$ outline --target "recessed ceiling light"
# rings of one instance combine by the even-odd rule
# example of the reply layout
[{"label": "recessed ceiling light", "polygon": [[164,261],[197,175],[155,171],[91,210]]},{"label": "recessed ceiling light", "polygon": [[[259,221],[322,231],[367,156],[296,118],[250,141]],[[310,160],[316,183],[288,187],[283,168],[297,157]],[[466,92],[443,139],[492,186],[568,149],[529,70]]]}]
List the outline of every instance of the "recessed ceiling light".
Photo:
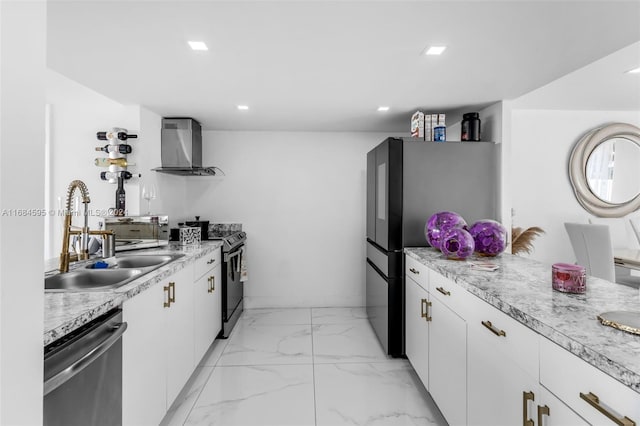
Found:
[{"label": "recessed ceiling light", "polygon": [[389,107],[387,106],[379,106],[376,111],[383,112],[389,111]]},{"label": "recessed ceiling light", "polygon": [[637,68],[629,70],[630,71],[626,71],[626,73],[633,74],[639,74],[640,72],[640,67],[637,67]]},{"label": "recessed ceiling light", "polygon": [[208,48],[204,42],[200,41],[188,41],[188,43],[192,50],[201,51],[206,51],[209,49]]},{"label": "recessed ceiling light", "polygon": [[246,105],[237,105],[237,109],[240,110],[249,110],[249,107]]},{"label": "recessed ceiling light", "polygon": [[439,55],[443,53],[443,52],[446,48],[446,46],[430,46],[425,53],[427,55]]}]

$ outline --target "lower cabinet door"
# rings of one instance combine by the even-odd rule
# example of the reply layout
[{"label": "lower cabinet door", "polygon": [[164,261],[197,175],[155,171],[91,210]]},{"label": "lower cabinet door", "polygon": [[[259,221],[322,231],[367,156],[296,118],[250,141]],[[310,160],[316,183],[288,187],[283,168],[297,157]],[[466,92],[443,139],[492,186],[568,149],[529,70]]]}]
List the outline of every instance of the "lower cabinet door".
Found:
[{"label": "lower cabinet door", "polygon": [[475,426],[503,426],[522,425],[529,420],[534,420],[537,414],[536,407],[538,388],[538,379],[530,376],[508,356],[501,352],[496,350],[494,339],[505,338],[480,331],[470,327],[468,337],[468,424]]},{"label": "lower cabinet door", "polygon": [[166,334],[165,345],[167,360],[167,384],[166,389],[167,409],[169,408],[190,376],[194,369],[194,344],[193,285],[193,268],[186,267],[177,273],[169,279],[169,287],[173,283],[173,289],[171,294],[172,300],[170,307],[165,309],[165,330]]},{"label": "lower cabinet door", "polygon": [[450,426],[456,426],[467,425],[467,414],[465,408],[467,404],[467,372],[466,368],[467,350],[467,326],[465,321],[455,313],[435,298],[431,297],[431,305],[429,311],[430,318],[429,343],[429,391]]},{"label": "lower cabinet door", "polygon": [[406,337],[405,340],[405,353],[415,371],[425,387],[429,390],[429,326],[427,321],[428,297],[428,293],[410,278],[407,276],[405,286],[406,284],[405,298],[406,296],[405,311]]},{"label": "lower cabinet door", "polygon": [[194,332],[195,338],[194,347],[195,351],[194,356],[194,363],[198,364],[220,331],[222,322],[221,307],[221,287],[220,283],[221,273],[221,266],[219,263],[215,268],[209,271],[194,284]]},{"label": "lower cabinet door", "polygon": [[587,426],[590,424],[581,417],[560,400],[543,387],[540,386],[539,396],[536,400],[537,421],[535,426]]},{"label": "lower cabinet door", "polygon": [[128,325],[127,329],[123,336],[123,387],[122,391],[123,413],[123,426],[134,426],[159,425],[167,410],[166,390],[166,358],[165,347],[166,335],[164,327],[164,310],[163,303],[167,300],[162,285],[157,285],[123,303],[123,319]]}]

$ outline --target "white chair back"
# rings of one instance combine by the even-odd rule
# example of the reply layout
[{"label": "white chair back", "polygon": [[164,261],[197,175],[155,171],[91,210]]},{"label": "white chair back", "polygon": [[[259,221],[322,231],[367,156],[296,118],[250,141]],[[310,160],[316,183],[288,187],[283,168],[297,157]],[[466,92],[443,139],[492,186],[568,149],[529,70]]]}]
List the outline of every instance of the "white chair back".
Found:
[{"label": "white chair back", "polygon": [[604,225],[573,223],[565,223],[565,227],[569,236],[578,264],[585,267],[587,274],[593,276],[613,282],[615,282],[615,274],[613,256],[613,249],[609,227]]},{"label": "white chair back", "polygon": [[640,245],[638,239],[635,234],[631,221],[624,218],[611,218],[589,217],[589,223],[593,224],[608,225],[612,242],[613,249],[639,249]]}]

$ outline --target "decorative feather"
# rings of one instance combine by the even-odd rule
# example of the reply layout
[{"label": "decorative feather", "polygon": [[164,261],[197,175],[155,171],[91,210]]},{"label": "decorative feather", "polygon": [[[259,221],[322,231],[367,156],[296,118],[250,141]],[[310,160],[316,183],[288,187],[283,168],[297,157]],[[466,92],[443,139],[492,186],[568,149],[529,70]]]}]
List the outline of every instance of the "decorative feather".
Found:
[{"label": "decorative feather", "polygon": [[539,227],[534,226],[529,228],[525,230],[519,227],[512,227],[512,253],[514,254],[525,253],[530,254],[533,249],[533,240],[538,236],[545,233],[545,231]]}]

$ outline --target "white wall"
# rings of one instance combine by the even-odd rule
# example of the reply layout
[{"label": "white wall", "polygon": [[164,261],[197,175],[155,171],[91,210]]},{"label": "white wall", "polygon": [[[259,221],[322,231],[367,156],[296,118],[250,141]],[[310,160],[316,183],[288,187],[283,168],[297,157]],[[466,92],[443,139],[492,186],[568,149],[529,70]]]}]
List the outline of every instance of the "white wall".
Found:
[{"label": "white wall", "polygon": [[565,222],[586,222],[590,214],[580,206],[575,197],[568,176],[568,159],[575,143],[590,129],[612,122],[625,122],[640,126],[640,111],[574,111],[552,110],[531,110],[515,109],[511,115],[511,157],[510,162],[511,176],[510,180],[512,204],[514,211],[514,226],[524,227],[539,226],[547,232],[534,241],[535,251],[528,257],[548,263],[576,261],[564,226]]},{"label": "white wall", "polygon": [[232,132],[204,131],[203,136],[203,165],[220,167],[227,175],[223,178],[189,178],[187,187],[188,213],[215,222],[242,222],[248,237],[249,280],[245,287],[246,306],[255,307],[362,306],[364,302],[366,153],[389,135],[378,133],[262,132]]},{"label": "white wall", "polygon": [[[0,217],[0,425],[36,425],[42,423],[43,343],[43,273],[41,261],[41,248],[43,244],[43,218],[37,212],[44,207],[43,173],[44,155],[44,113],[45,109],[44,78],[46,51],[46,1],[19,2],[1,1],[0,6],[0,207],[3,213]],[[16,215],[17,210],[24,213]]]}]

